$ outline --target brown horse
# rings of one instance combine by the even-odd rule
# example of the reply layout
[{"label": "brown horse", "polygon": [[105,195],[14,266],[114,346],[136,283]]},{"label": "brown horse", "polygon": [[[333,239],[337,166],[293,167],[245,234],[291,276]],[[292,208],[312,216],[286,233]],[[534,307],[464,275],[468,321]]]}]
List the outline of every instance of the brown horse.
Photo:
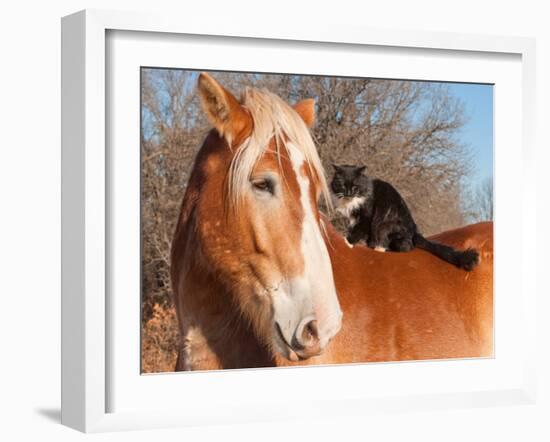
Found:
[{"label": "brown horse", "polygon": [[420,250],[404,253],[380,253],[363,246],[350,247],[317,208],[321,196],[330,204],[324,172],[309,131],[314,121],[314,101],[306,100],[291,107],[271,92],[246,89],[240,102],[207,74],[201,74],[198,87],[204,110],[214,126],[198,153],[183,201],[172,247],[172,281],[182,340],[176,370],[197,370],[273,366],[491,356],[493,349],[492,257],[492,225],[488,223],[470,226],[441,234],[433,239],[461,248],[473,247],[480,251],[480,265],[470,274]]}]

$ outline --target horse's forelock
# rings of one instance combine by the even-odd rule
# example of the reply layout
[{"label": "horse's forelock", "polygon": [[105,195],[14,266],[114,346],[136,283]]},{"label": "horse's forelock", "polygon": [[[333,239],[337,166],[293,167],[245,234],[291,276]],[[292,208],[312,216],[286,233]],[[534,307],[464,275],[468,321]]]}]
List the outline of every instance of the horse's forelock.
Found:
[{"label": "horse's forelock", "polygon": [[317,179],[321,189],[321,193],[327,207],[331,210],[331,200],[323,167],[311,135],[306,125],[299,115],[286,102],[276,95],[264,89],[247,88],[244,92],[241,102],[249,111],[253,121],[253,129],[250,135],[236,149],[230,165],[228,184],[228,200],[234,208],[238,207],[246,191],[252,171],[270,144],[271,140],[275,140],[276,155],[280,158],[281,150],[284,145],[285,140],[293,144],[301,151],[312,173]]}]

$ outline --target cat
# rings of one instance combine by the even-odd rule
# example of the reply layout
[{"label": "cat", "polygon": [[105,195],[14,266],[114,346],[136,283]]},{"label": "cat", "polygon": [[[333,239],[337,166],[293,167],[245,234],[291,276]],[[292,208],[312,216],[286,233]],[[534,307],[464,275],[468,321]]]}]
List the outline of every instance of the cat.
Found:
[{"label": "cat", "polygon": [[366,166],[343,165],[333,165],[335,173],[331,183],[331,188],[334,195],[336,210],[342,214],[349,222],[346,239],[350,246],[363,239],[370,248],[380,251],[406,252],[416,248],[421,248],[450,263],[464,270],[470,271],[479,263],[479,255],[477,251],[470,248],[463,251],[426,239],[419,231],[411,213],[404,200],[399,193],[390,183],[377,179],[372,179],[364,173]]}]

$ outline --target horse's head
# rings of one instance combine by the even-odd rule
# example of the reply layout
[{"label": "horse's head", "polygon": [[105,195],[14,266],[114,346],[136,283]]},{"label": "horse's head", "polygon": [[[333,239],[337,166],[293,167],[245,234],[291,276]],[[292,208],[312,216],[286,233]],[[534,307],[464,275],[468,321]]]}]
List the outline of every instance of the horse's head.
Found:
[{"label": "horse's head", "polygon": [[215,129],[208,136],[194,166],[198,169],[196,185],[195,231],[200,245],[200,252],[214,276],[226,287],[239,311],[251,324],[258,339],[272,350],[273,354],[296,360],[319,354],[340,328],[342,315],[336,293],[331,264],[323,234],[322,222],[317,203],[321,196],[329,196],[320,160],[309,132],[314,119],[314,100],[307,100],[291,107],[278,97],[264,90],[246,89],[240,102],[209,75],[201,74],[199,81],[199,92],[204,110]]}]

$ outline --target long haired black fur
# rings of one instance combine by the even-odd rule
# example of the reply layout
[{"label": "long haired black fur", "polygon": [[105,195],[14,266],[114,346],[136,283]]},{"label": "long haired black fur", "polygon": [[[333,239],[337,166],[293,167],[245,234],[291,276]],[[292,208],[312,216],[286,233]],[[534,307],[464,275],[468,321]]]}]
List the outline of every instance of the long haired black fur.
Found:
[{"label": "long haired black fur", "polygon": [[399,193],[390,183],[377,179],[372,179],[365,174],[365,166],[343,165],[333,165],[335,172],[330,186],[335,197],[335,205],[338,211],[348,219],[349,223],[346,239],[350,244],[354,244],[361,240],[365,241],[369,247],[382,251],[407,252],[417,247],[423,249],[461,269],[470,271],[479,263],[479,253],[472,248],[462,251],[427,239],[420,233],[409,209],[404,200]]}]

